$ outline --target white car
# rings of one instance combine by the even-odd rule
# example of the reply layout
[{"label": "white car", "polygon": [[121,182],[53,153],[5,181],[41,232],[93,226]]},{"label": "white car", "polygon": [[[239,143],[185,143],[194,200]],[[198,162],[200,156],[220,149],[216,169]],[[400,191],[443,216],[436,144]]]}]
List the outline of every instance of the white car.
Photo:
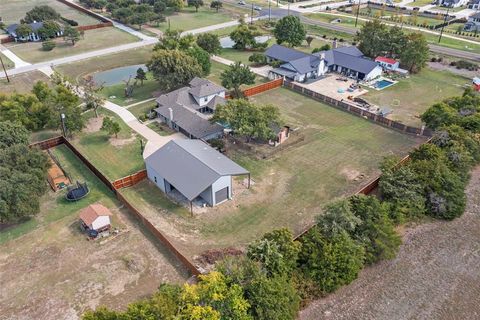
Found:
[{"label": "white car", "polygon": [[237,3],[240,5],[246,5],[246,2],[242,0]]},{"label": "white car", "polygon": [[263,10],[262,9],[262,8],[258,6],[254,6],[254,10],[259,11]]}]

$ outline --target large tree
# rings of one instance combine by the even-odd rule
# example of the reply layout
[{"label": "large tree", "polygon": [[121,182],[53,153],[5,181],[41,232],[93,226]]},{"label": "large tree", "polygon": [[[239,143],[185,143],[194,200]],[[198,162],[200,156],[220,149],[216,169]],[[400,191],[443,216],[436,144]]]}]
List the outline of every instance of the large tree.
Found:
[{"label": "large tree", "polygon": [[159,38],[159,42],[155,45],[154,50],[172,50],[176,49],[181,50],[186,50],[192,47],[195,42],[195,38],[190,34],[183,36],[181,35],[181,31],[177,30],[168,30]]},{"label": "large tree", "polygon": [[17,36],[21,38],[25,38],[29,36],[33,31],[32,27],[30,25],[26,24],[21,24],[17,27],[16,32]]},{"label": "large tree", "polygon": [[56,34],[61,31],[61,29],[60,25],[56,22],[52,20],[49,20],[44,22],[42,27],[38,30],[38,33],[42,39],[49,39],[54,38],[58,35]]},{"label": "large tree", "polygon": [[219,39],[218,35],[211,33],[203,33],[198,36],[196,41],[197,45],[206,51],[210,54],[216,54],[220,52],[221,48],[220,40]]},{"label": "large tree", "polygon": [[220,76],[222,86],[228,89],[233,89],[234,91],[233,93],[235,97],[242,97],[243,93],[239,90],[241,85],[249,85],[255,83],[255,74],[251,71],[249,67],[241,64],[241,62],[236,62],[228,67],[228,69],[222,72]]},{"label": "large tree", "polygon": [[203,73],[204,77],[210,74],[211,66],[211,62],[209,53],[200,47],[196,45],[195,45],[185,51],[187,54],[196,60],[199,65],[201,66]]},{"label": "large tree", "polygon": [[17,144],[21,144],[25,145],[28,144],[29,138],[29,133],[24,126],[19,123],[15,123],[10,121],[0,121],[0,149],[4,149],[12,146]]},{"label": "large tree", "polygon": [[93,109],[97,118],[98,116],[98,109],[104,105],[105,99],[100,95],[100,91],[104,88],[103,84],[98,85],[94,80],[92,76],[87,76],[83,81],[83,94],[82,98],[85,104],[87,109]]},{"label": "large tree", "polygon": [[276,24],[273,33],[276,38],[278,44],[286,43],[290,46],[300,46],[305,39],[306,35],[306,31],[303,25],[300,20],[297,16],[290,15],[280,19]]},{"label": "large tree", "polygon": [[401,63],[407,67],[410,72],[417,72],[421,70],[426,64],[428,60],[429,56],[429,49],[427,41],[424,35],[419,32],[415,32],[417,33],[412,33],[406,36],[406,42],[404,47],[400,55],[400,59]]},{"label": "large tree", "polygon": [[217,14],[220,8],[221,9],[223,6],[222,2],[218,0],[215,0],[211,2],[210,7],[216,10]]},{"label": "large tree", "polygon": [[277,107],[269,105],[258,106],[244,99],[227,100],[227,103],[216,108],[212,121],[214,121],[228,124],[233,130],[236,135],[244,137],[248,143],[252,139],[263,141],[274,138],[275,135],[271,126],[279,126],[281,122],[280,113]]},{"label": "large tree", "polygon": [[255,37],[259,35],[258,31],[253,27],[249,26],[245,23],[241,23],[235,30],[231,32],[229,36],[234,43],[234,48],[239,50],[243,50],[247,48],[253,48],[256,46],[256,42]]},{"label": "large tree", "polygon": [[373,58],[384,54],[389,49],[390,43],[387,42],[388,33],[389,33],[388,27],[379,20],[377,19],[371,21],[367,21],[358,33],[357,32],[356,38],[358,45],[359,49],[367,56]]},{"label": "large tree", "polygon": [[189,83],[193,78],[202,76],[203,72],[201,67],[196,60],[184,52],[177,50],[165,50],[161,49],[154,52],[150,60],[147,64],[148,69],[152,72],[153,76],[159,83],[162,89],[169,90],[183,86]]},{"label": "large tree", "polygon": [[204,4],[203,0],[187,0],[187,3],[189,7],[195,7],[196,11],[197,12],[198,12],[198,8],[204,5]]},{"label": "large tree", "polygon": [[65,41],[70,42],[71,42],[72,46],[74,46],[80,39],[80,32],[75,28],[70,26],[66,26],[64,30],[63,36]]},{"label": "large tree", "polygon": [[26,13],[26,15],[24,19],[25,23],[32,23],[35,21],[39,22],[49,20],[56,20],[60,19],[60,14],[56,12],[53,8],[47,5],[43,5],[41,6],[36,6],[32,9]]}]

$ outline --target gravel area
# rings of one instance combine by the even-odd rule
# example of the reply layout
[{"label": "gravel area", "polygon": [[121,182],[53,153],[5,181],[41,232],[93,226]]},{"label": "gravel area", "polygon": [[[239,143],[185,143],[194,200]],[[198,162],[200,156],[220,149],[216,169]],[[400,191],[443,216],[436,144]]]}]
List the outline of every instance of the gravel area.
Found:
[{"label": "gravel area", "polygon": [[480,319],[480,166],[473,173],[467,192],[469,198],[466,212],[462,217],[450,222],[433,222],[406,229],[404,233],[404,242],[397,258],[365,269],[356,281],[325,298],[315,301],[300,313],[299,319],[443,319]]}]

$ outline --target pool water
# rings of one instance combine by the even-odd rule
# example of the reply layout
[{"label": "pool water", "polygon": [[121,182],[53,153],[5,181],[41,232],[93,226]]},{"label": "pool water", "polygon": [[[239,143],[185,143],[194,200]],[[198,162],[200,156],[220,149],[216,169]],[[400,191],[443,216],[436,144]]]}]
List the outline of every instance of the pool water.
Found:
[{"label": "pool water", "polygon": [[96,72],[98,73],[93,74],[93,80],[98,84],[102,84],[105,86],[110,86],[118,84],[128,80],[130,76],[135,77],[138,69],[143,68],[145,72],[147,69],[144,64],[140,64],[138,65],[134,65],[116,68],[101,72]]},{"label": "pool water", "polygon": [[394,82],[387,80],[384,79],[377,81],[374,86],[376,87],[374,88],[380,89],[380,90],[390,86],[394,84]]}]

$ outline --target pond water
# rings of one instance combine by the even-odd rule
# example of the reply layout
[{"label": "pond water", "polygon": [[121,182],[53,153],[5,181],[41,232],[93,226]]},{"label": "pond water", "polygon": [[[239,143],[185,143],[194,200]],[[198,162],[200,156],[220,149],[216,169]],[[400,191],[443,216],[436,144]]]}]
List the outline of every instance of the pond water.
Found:
[{"label": "pond water", "polygon": [[126,82],[131,75],[133,79],[134,78],[138,69],[143,68],[145,72],[147,69],[144,64],[140,64],[138,65],[134,65],[116,68],[101,72],[93,73],[93,80],[98,84],[102,84],[102,82],[104,86],[110,86],[122,83],[125,79]]},{"label": "pond water", "polygon": [[[222,37],[224,38],[220,38],[220,44],[222,48],[233,48],[234,44],[235,44],[233,40],[229,37]],[[271,38],[271,36],[265,35],[263,36],[259,36],[255,37],[256,42],[259,43],[264,43],[270,40]]]}]

